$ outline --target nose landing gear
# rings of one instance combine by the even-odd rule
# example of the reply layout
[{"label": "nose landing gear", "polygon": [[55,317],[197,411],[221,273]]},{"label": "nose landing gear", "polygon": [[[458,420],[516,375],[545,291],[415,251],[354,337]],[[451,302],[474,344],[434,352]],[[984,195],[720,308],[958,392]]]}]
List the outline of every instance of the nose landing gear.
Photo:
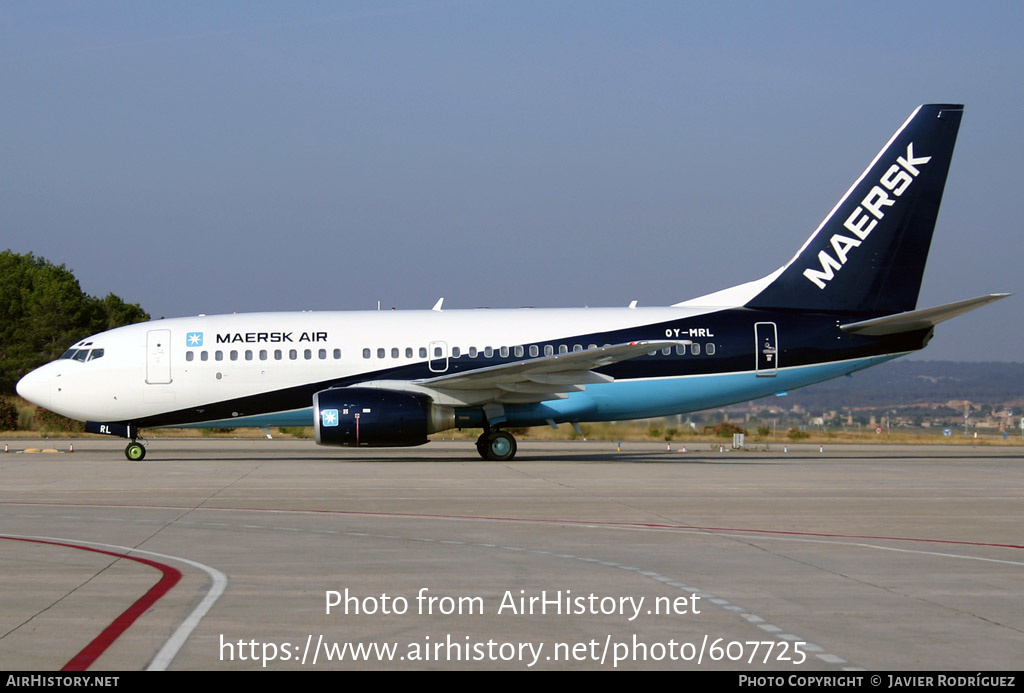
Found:
[{"label": "nose landing gear", "polygon": [[133,439],[125,448],[125,455],[128,460],[133,461],[139,461],[143,460],[146,454],[146,449],[144,445]]}]

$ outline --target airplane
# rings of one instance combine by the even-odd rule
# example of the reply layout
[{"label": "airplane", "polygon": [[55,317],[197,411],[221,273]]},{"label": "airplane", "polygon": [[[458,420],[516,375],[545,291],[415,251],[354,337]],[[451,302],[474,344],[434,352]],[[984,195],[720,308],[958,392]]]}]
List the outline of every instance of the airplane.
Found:
[{"label": "airplane", "polygon": [[916,309],[922,276],[964,106],[932,103],[915,109],[787,264],[760,279],[666,307],[551,309],[443,310],[443,297],[431,310],[258,313],[164,319],[121,327],[80,340],[61,357],[23,376],[16,389],[25,400],[85,423],[87,431],[127,438],[126,458],[138,461],[146,456],[139,430],[154,427],[230,427],[313,426],[318,445],[365,447],[422,445],[432,433],[455,428],[483,428],[476,445],[482,459],[500,461],[514,458],[518,442],[508,429],[535,426],[659,417],[723,406],[791,390],[854,372],[926,347],[937,324],[1010,294],[992,294],[926,309]]}]

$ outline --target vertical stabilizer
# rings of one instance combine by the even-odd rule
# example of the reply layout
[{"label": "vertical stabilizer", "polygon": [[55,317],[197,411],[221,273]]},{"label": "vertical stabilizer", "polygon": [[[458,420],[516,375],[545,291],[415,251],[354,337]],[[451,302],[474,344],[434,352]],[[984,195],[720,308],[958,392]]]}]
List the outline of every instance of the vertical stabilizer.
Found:
[{"label": "vertical stabilizer", "polygon": [[777,273],[771,282],[745,304],[750,307],[832,311],[869,312],[887,314],[915,309],[922,276],[963,110],[963,105],[933,104],[918,107],[869,165],[791,261]]}]

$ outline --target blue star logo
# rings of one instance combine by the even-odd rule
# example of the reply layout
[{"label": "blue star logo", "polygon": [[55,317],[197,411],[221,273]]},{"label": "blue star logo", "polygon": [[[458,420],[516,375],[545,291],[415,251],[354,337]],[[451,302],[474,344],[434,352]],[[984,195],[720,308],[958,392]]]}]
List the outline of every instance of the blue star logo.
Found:
[{"label": "blue star logo", "polygon": [[199,347],[203,346],[203,332],[189,332],[186,336],[186,343],[188,347]]},{"label": "blue star logo", "polygon": [[326,409],[321,411],[322,426],[327,427],[335,427],[339,425],[338,410],[336,409]]}]

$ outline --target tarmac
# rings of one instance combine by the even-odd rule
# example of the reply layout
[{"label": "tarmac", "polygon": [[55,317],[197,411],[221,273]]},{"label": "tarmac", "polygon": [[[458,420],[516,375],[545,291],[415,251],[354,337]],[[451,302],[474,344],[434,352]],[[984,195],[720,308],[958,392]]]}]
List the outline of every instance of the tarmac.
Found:
[{"label": "tarmac", "polygon": [[420,448],[355,450],[317,447],[311,440],[152,439],[144,462],[127,462],[117,439],[10,441],[0,457],[0,669],[25,671],[240,670],[648,670],[652,669],[802,672],[855,670],[980,671],[1020,669],[1024,643],[1024,448],[990,446],[780,445],[755,451],[697,444],[574,442],[521,442],[516,460],[502,463],[480,461],[471,442],[433,442]]}]

